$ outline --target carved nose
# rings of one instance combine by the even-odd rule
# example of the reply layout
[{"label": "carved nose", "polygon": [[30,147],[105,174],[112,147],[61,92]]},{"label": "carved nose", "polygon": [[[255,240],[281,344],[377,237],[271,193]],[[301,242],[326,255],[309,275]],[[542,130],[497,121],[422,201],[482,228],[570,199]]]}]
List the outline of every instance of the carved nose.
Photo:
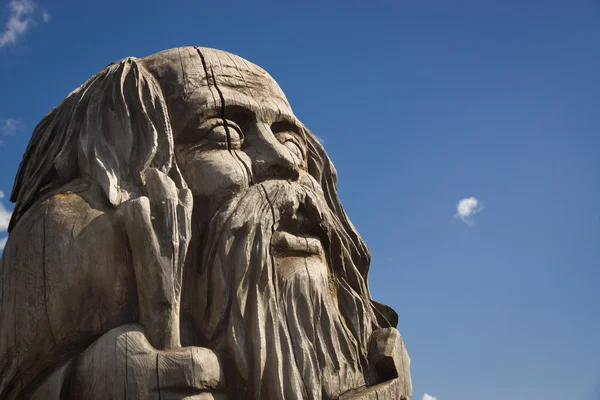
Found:
[{"label": "carved nose", "polygon": [[290,180],[294,181],[298,179],[299,173],[297,169],[292,165],[282,165],[276,164],[269,167],[261,180],[270,179],[281,179]]},{"label": "carved nose", "polygon": [[267,132],[261,132],[260,148],[256,148],[255,171],[255,175],[259,181],[274,179],[297,180],[299,176],[299,167],[298,162],[292,154],[290,150],[278,141],[270,130]]}]

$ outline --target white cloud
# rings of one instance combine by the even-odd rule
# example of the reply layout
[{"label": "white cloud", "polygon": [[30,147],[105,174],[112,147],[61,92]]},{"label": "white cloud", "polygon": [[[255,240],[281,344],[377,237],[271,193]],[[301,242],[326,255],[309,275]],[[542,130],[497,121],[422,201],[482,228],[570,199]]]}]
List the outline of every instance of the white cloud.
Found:
[{"label": "white cloud", "polygon": [[[9,44],[15,44],[18,38],[24,35],[34,22],[33,18],[33,14],[37,7],[34,1],[30,0],[11,0],[8,6],[10,13],[9,19],[5,26],[3,31],[0,35],[0,48],[1,48]],[[42,17],[46,23],[47,21],[43,13]]]},{"label": "white cloud", "polygon": [[460,218],[464,222],[470,226],[472,226],[474,223],[473,217],[478,213],[482,211],[483,207],[478,199],[474,197],[467,197],[469,198],[464,198],[459,201],[457,207],[457,212],[456,216]]},{"label": "white cloud", "polygon": [[48,22],[50,21],[51,17],[51,16],[47,11],[43,11],[42,13],[42,17],[43,21],[47,23]]},{"label": "white cloud", "polygon": [[[0,232],[4,232],[7,231],[12,212],[5,209],[5,208],[1,201],[0,202]],[[4,194],[1,190],[0,193],[0,199],[4,199]]]},{"label": "white cloud", "polygon": [[23,125],[21,121],[17,119],[12,118],[9,118],[5,119],[0,119],[0,134],[5,135],[13,135],[17,133],[18,131],[22,130]]},{"label": "white cloud", "polygon": [[424,394],[421,400],[437,400],[437,398],[428,394]]},{"label": "white cloud", "polygon": [[6,244],[8,238],[6,237],[1,239],[0,240],[0,250],[1,252],[4,248]]}]

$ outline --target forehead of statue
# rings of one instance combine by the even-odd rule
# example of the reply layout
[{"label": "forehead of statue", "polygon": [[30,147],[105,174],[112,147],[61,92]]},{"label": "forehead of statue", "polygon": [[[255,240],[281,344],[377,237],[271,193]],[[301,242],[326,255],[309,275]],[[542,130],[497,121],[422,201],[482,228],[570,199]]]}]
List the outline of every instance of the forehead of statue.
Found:
[{"label": "forehead of statue", "polygon": [[222,115],[223,109],[238,107],[250,111],[260,119],[273,120],[280,118],[296,121],[296,119],[284,94],[273,78],[261,68],[235,55],[219,50],[196,47],[184,47],[164,51],[142,59],[145,66],[158,80],[164,93],[175,134],[191,120],[200,117],[214,117]]}]

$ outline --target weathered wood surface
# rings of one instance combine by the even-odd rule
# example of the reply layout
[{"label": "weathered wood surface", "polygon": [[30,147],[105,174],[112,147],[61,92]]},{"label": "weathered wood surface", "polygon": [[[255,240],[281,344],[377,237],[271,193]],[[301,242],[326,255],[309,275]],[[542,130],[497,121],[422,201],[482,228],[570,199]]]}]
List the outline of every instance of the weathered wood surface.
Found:
[{"label": "weathered wood surface", "polygon": [[389,399],[408,400],[411,396],[404,394],[407,392],[402,392],[401,385],[401,378],[396,378],[391,380],[390,380],[350,394],[341,396],[339,400],[374,400]]},{"label": "weathered wood surface", "polygon": [[411,397],[410,360],[397,328],[398,316],[391,308],[373,301],[367,283],[371,253],[345,213],[336,192],[336,172],[321,144],[293,113],[280,87],[264,70],[236,56],[214,49],[186,47],[164,51],[141,59],[131,57],[108,66],[75,91],[38,124],[19,169],[11,198],[16,204],[0,266],[0,398],[76,399],[398,399]]}]

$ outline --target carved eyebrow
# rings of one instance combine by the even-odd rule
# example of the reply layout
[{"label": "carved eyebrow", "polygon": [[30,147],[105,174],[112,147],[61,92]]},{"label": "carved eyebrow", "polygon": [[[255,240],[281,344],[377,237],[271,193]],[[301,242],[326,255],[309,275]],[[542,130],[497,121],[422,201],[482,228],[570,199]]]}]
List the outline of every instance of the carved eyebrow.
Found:
[{"label": "carved eyebrow", "polygon": [[303,136],[303,131],[301,127],[294,121],[287,118],[282,119],[282,120],[275,122],[271,125],[271,129],[273,133],[278,133],[287,131],[291,131],[299,135]]},{"label": "carved eyebrow", "polygon": [[[240,105],[226,105],[224,115],[225,118],[231,120],[239,125],[243,130],[245,129],[244,125],[257,121],[257,111],[252,107],[247,107]],[[271,128],[273,132],[292,131],[300,135],[303,135],[304,126],[293,116],[282,114],[277,114],[277,121],[271,124]]]},{"label": "carved eyebrow", "polygon": [[221,107],[207,107],[199,110],[197,112],[187,116],[186,123],[183,125],[186,126],[189,124],[194,123],[194,121],[199,121],[211,118],[221,118]]},{"label": "carved eyebrow", "polygon": [[203,108],[199,115],[200,119],[213,118],[224,118],[236,123],[244,132],[252,122],[256,122],[258,113],[263,112],[270,113],[272,117],[276,117],[276,121],[271,124],[271,128],[274,133],[286,131],[292,131],[305,139],[305,132],[306,128],[294,115],[290,115],[268,109],[264,109],[257,110],[256,107],[249,104],[226,104],[224,110],[220,107]]},{"label": "carved eyebrow", "polygon": [[195,119],[203,120],[213,118],[221,118],[224,116],[226,120],[233,121],[243,129],[245,124],[252,122],[256,120],[255,112],[245,107],[238,105],[226,105],[224,113],[222,107],[219,106],[203,108],[196,116],[189,119],[190,122]]},{"label": "carved eyebrow", "polygon": [[227,105],[226,104],[223,117],[234,122],[239,125],[242,130],[246,130],[248,124],[255,122],[257,118],[255,112],[251,109],[238,105]]}]

